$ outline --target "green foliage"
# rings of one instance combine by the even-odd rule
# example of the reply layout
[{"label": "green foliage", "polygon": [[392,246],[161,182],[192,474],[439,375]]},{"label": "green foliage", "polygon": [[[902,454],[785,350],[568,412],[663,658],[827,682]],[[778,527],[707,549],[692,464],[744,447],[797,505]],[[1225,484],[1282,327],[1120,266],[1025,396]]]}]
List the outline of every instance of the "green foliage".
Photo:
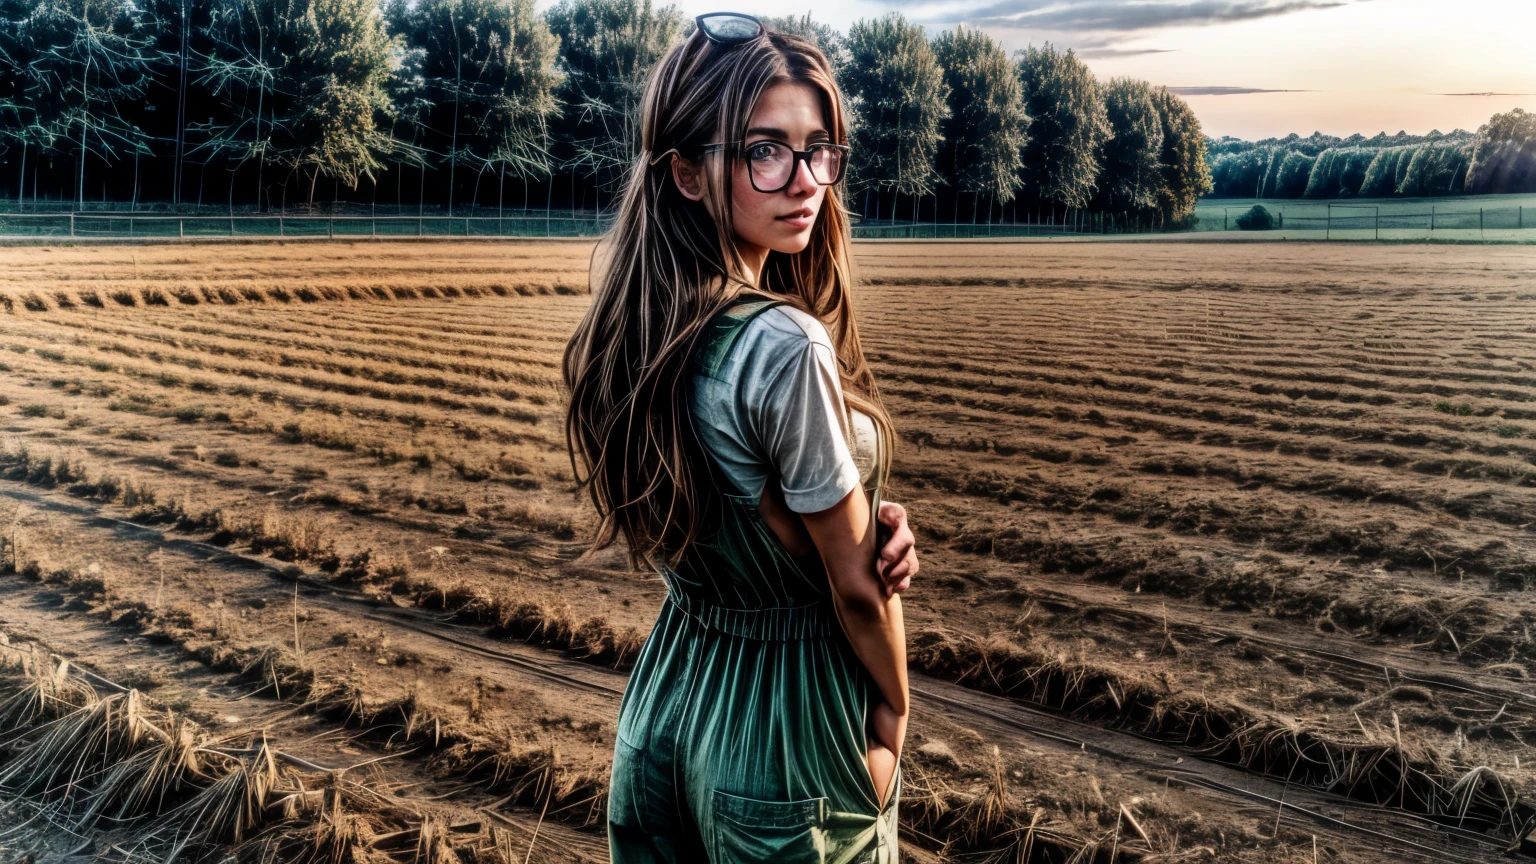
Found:
[{"label": "green foliage", "polygon": [[1368,168],[1375,156],[1376,152],[1361,147],[1329,148],[1319,155],[1303,192],[1305,198],[1333,198],[1354,196],[1360,189]]},{"label": "green foliage", "polygon": [[1162,123],[1163,145],[1159,160],[1163,181],[1159,190],[1158,206],[1165,221],[1176,228],[1188,225],[1194,220],[1194,210],[1197,200],[1212,191],[1212,177],[1206,154],[1206,140],[1198,120],[1185,101],[1164,88],[1158,88],[1153,95]]},{"label": "green foliage", "polygon": [[566,168],[593,177],[601,188],[615,188],[632,163],[639,147],[638,113],[646,74],[684,30],[683,16],[675,6],[653,7],[650,0],[562,0],[545,14],[550,28],[560,42],[560,59],[566,76],[556,95],[566,107],[558,122]]},{"label": "green foliage", "polygon": [[827,58],[835,74],[839,74],[846,60],[847,55],[842,34],[830,25],[813,20],[811,14],[808,12],[801,16],[763,17],[762,21],[767,28],[778,32],[795,35],[804,38],[814,44]]},{"label": "green foliage", "polygon": [[1163,126],[1152,88],[1146,82],[1123,77],[1113,79],[1101,90],[1111,136],[1101,144],[1101,170],[1096,199],[1100,209],[1110,212],[1151,210],[1158,205],[1163,182],[1160,165],[1163,142]]},{"label": "green foliage", "polygon": [[153,40],[143,10],[128,0],[6,0],[0,7],[0,88],[0,140],[35,148],[34,155],[73,152],[76,164],[76,183],[69,184],[78,201],[84,193],[82,165],[88,156],[116,163],[140,146],[140,137],[120,109],[143,97],[148,85]]},{"label": "green foliage", "polygon": [[1367,197],[1383,197],[1395,194],[1398,182],[1400,164],[1405,168],[1408,160],[1404,156],[1409,156],[1408,147],[1394,147],[1378,151],[1367,169],[1358,194]]},{"label": "green foliage", "polygon": [[1453,144],[1427,144],[1413,147],[1396,189],[1397,195],[1417,197],[1460,194],[1463,190],[1469,155],[1465,147]]},{"label": "green foliage", "polygon": [[1223,152],[1210,159],[1214,194],[1232,197],[1304,198],[1319,199],[1350,197],[1431,196],[1461,194],[1467,170],[1468,148],[1459,140],[1440,140],[1380,148],[1354,146],[1325,149],[1315,157],[1302,150],[1278,146]]},{"label": "green foliage", "polygon": [[956,192],[972,195],[973,215],[981,197],[1003,204],[1011,200],[1019,186],[1023,147],[1028,139],[1028,117],[1024,109],[1022,88],[1003,50],[982,31],[962,27],[943,33],[932,45],[949,91],[949,115],[943,126],[944,138],[938,159],[940,173]]},{"label": "green foliage", "polygon": [[1238,216],[1235,221],[1238,228],[1242,230],[1269,230],[1275,228],[1275,219],[1265,207],[1256,204],[1249,210]]},{"label": "green foliage", "polygon": [[1369,138],[1358,133],[1345,137],[1334,136],[1316,132],[1305,138],[1294,134],[1255,141],[1247,141],[1229,136],[1211,140],[1208,145],[1208,152],[1213,160],[1224,155],[1241,153],[1255,150],[1266,151],[1278,149],[1284,151],[1298,151],[1310,156],[1317,156],[1329,149],[1356,147],[1373,150],[1410,145],[1432,143],[1470,144],[1474,137],[1471,133],[1459,129],[1448,134],[1435,130],[1423,135],[1411,135],[1403,131],[1390,135],[1383,132]]},{"label": "green foliage", "polygon": [[942,138],[940,123],[950,115],[947,105],[948,89],[933,51],[920,27],[909,23],[897,12],[881,18],[856,22],[847,33],[848,62],[844,65],[840,82],[854,119],[852,139],[851,184],[852,188],[888,187],[901,194],[918,196],[932,194],[935,180],[934,159]]},{"label": "green foliage", "polygon": [[[249,51],[260,45],[258,83],[268,124],[258,140],[274,163],[308,177],[308,195],[312,201],[316,181],[323,176],[355,188],[361,177],[374,175],[391,149],[389,138],[380,130],[379,121],[391,108],[387,86],[395,45],[374,0],[255,0],[240,10],[239,41]],[[250,55],[231,54],[204,62],[249,63]]]},{"label": "green foliage", "polygon": [[1271,174],[1265,185],[1266,195],[1270,197],[1293,198],[1301,196],[1306,187],[1315,158],[1296,151],[1290,151],[1271,159]]},{"label": "green foliage", "polygon": [[421,75],[422,98],[436,109],[424,119],[434,128],[448,131],[446,162],[450,165],[450,190],[453,186],[453,169],[460,166],[483,173],[510,171],[517,178],[545,177],[551,173],[547,121],[560,110],[554,94],[561,78],[557,68],[558,42],[543,19],[535,13],[532,0],[417,0],[409,5],[400,1],[390,7],[390,19],[410,50],[420,58],[414,69]]},{"label": "green foliage", "polygon": [[1468,193],[1507,193],[1536,192],[1536,115],[1517,108],[1507,113],[1495,115],[1479,130],[1473,144],[1465,184]]},{"label": "green foliage", "polygon": [[1258,197],[1270,151],[1250,150],[1222,153],[1212,155],[1210,168],[1214,195],[1230,197]]},{"label": "green foliage", "polygon": [[1096,187],[1099,173],[1098,150],[1111,133],[1107,113],[1095,78],[1086,65],[1070,49],[1062,53],[1048,43],[1043,48],[1030,47],[1016,53],[1016,70],[1023,86],[1026,110],[1031,118],[1030,138],[1024,153],[1024,188],[1035,198],[1074,208],[1086,207]]}]

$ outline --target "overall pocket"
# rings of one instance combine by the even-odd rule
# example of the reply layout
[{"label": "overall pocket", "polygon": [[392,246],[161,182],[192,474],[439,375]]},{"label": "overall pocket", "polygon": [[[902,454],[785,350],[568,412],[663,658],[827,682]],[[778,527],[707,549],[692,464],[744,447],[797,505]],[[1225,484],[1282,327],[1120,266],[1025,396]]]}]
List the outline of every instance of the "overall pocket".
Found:
[{"label": "overall pocket", "polygon": [[824,864],[827,848],[825,823],[829,805],[827,796],[790,801],[770,801],[730,794],[717,789],[712,791],[713,838],[712,864]]},{"label": "overall pocket", "polygon": [[645,788],[647,780],[647,758],[643,749],[631,744],[617,735],[612,765],[607,810],[609,822],[639,828],[646,828],[645,809]]}]

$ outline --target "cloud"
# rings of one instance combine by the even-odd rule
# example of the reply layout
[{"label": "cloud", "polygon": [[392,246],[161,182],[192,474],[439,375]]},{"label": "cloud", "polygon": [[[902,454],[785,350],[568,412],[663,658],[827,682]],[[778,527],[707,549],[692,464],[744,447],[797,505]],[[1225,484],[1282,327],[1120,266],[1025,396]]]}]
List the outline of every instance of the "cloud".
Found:
[{"label": "cloud", "polygon": [[1152,54],[1171,53],[1178,49],[1136,48],[1118,48],[1105,46],[1079,49],[1076,53],[1084,59],[1108,59],[1148,55]]},{"label": "cloud", "polygon": [[1299,92],[1316,92],[1309,90],[1274,89],[1229,86],[1205,85],[1199,86],[1167,87],[1168,91],[1174,94],[1184,96],[1215,96]]},{"label": "cloud", "polygon": [[1131,32],[1178,26],[1203,26],[1281,16],[1303,11],[1338,7],[1363,0],[1128,0],[994,0],[990,4],[964,11],[954,6],[926,17],[948,20],[961,19],[976,26],[1014,27],[1069,32]]}]

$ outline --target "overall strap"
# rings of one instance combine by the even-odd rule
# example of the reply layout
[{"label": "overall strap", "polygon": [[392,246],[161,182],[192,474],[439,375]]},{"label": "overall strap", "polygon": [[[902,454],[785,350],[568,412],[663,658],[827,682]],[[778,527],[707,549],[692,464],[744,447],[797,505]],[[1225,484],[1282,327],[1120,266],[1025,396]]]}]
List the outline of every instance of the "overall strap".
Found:
[{"label": "overall strap", "polygon": [[696,373],[711,376],[716,374],[737,338],[751,320],[773,306],[787,305],[784,301],[768,299],[745,293],[736,297],[707,323],[699,337],[692,359]]}]

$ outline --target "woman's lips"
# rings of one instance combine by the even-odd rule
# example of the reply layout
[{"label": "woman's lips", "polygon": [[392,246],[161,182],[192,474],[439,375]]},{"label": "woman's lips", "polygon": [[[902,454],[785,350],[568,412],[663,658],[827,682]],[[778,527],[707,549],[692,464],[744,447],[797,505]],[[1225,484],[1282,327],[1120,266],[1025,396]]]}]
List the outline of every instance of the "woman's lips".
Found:
[{"label": "woman's lips", "polygon": [[782,215],[775,218],[779,221],[781,221],[797,229],[803,229],[811,226],[815,220],[815,212],[809,208],[803,208],[788,214]]}]

